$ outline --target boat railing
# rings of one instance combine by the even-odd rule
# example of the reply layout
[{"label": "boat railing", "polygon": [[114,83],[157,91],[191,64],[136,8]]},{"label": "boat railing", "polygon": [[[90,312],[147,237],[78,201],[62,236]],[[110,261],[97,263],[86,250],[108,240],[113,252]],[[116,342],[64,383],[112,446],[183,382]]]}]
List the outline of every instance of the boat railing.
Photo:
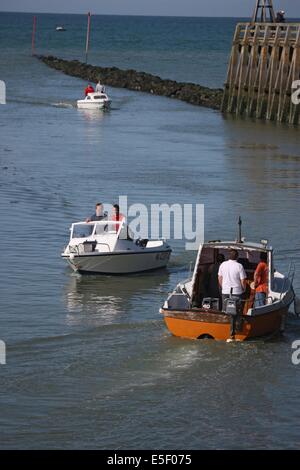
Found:
[{"label": "boat railing", "polygon": [[182,293],[186,296],[190,302],[191,300],[191,296],[187,290],[186,287],[182,286],[181,285],[181,290],[182,292],[180,295],[182,295]]},{"label": "boat railing", "polygon": [[[110,227],[114,227],[114,231],[108,231],[109,233],[112,232],[118,236],[119,236],[120,233],[123,227],[126,223],[126,219],[125,218],[121,220],[115,220],[107,219],[99,221],[84,222],[86,221],[81,222],[73,223],[71,229],[71,238],[75,238],[77,237],[73,237],[74,232],[74,228],[78,226],[83,225],[89,226],[92,225],[94,226],[90,234],[88,234],[81,238],[86,238],[104,234],[107,230]],[[98,227],[100,226],[104,227],[104,229],[102,233],[97,233],[97,227]]]},{"label": "boat railing", "polygon": [[80,255],[80,248],[81,246],[84,247],[84,245],[85,244],[81,243],[77,245],[73,245],[72,248],[76,250],[74,251],[76,251],[78,256]]},{"label": "boat railing", "polygon": [[288,289],[288,288],[293,286],[293,283],[295,275],[296,267],[294,262],[292,261],[289,266],[289,269],[287,274],[284,278],[284,280],[282,284],[280,295],[280,300],[281,300]]}]

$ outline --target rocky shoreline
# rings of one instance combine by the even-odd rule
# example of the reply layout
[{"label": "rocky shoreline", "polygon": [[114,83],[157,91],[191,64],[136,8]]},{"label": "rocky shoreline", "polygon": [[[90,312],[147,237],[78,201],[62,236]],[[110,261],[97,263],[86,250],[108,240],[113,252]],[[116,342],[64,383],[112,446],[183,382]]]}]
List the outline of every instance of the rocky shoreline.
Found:
[{"label": "rocky shoreline", "polygon": [[197,84],[177,82],[172,80],[164,79],[148,73],[131,70],[124,70],[114,67],[100,67],[82,63],[76,60],[69,61],[52,56],[40,56],[36,57],[50,67],[71,76],[77,77],[92,82],[97,82],[100,76],[102,82],[108,86],[127,89],[136,91],[147,92],[152,94],[181,100],[191,104],[205,107],[220,110],[223,94],[223,89],[211,89]]}]

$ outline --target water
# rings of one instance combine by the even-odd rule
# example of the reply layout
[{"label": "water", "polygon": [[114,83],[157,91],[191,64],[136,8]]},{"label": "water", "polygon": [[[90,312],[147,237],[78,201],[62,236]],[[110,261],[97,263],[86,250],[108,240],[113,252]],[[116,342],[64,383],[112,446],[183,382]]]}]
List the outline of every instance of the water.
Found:
[{"label": "water", "polygon": [[[300,336],[300,324],[291,317],[285,336],[278,340],[236,344],[185,341],[170,336],[158,312],[168,293],[180,279],[187,277],[189,264],[196,255],[184,251],[184,242],[172,242],[174,253],[168,271],[125,278],[73,275],[60,258],[60,253],[67,240],[69,223],[90,214],[96,200],[116,201],[120,193],[128,195],[129,203],[205,203],[206,238],[233,237],[237,215],[243,215],[245,236],[249,239],[269,238],[277,250],[277,267],[285,272],[291,259],[296,263],[295,290],[300,290],[299,219],[300,171],[299,130],[282,126],[223,118],[219,113],[164,98],[115,89],[108,90],[113,100],[113,110],[106,114],[82,112],[73,107],[85,83],[52,70],[29,56],[31,15],[0,15],[1,37],[0,78],[7,81],[8,105],[0,107],[0,209],[2,246],[0,268],[0,338],[7,342],[7,366],[0,366],[1,388],[0,394],[1,408],[0,448],[255,448],[299,448],[299,419],[297,408],[300,368],[291,364],[291,343]],[[93,20],[102,26],[94,32],[91,61],[110,65],[134,67],[172,78],[222,86],[235,20],[218,20],[217,28],[212,20],[184,19],[99,17]],[[66,57],[80,57],[83,16],[39,16],[39,23],[44,25],[39,48]],[[213,46],[210,34],[224,34],[224,41]],[[56,24],[64,24],[68,30],[65,34],[52,32]],[[186,49],[195,58],[188,61]]]}]

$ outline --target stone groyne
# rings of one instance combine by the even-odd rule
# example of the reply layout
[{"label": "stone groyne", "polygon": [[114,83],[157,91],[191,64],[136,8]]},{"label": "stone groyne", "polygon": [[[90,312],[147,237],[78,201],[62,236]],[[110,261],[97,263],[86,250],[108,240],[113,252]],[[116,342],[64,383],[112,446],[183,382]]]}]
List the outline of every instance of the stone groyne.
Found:
[{"label": "stone groyne", "polygon": [[178,99],[191,104],[219,110],[221,106],[223,95],[223,89],[211,89],[197,84],[177,82],[172,80],[164,79],[148,73],[131,70],[124,70],[114,67],[101,67],[82,63],[76,60],[66,60],[51,56],[37,56],[37,58],[50,67],[71,76],[77,77],[92,82],[97,82],[100,77],[102,83],[108,86],[150,93],[155,95]]}]

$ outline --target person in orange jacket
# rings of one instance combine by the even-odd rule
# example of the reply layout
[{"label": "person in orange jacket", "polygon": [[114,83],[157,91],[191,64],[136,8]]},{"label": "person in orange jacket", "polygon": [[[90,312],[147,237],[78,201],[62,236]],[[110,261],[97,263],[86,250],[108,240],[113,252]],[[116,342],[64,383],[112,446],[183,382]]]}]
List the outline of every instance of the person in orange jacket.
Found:
[{"label": "person in orange jacket", "polygon": [[262,252],[260,256],[260,262],[257,267],[254,275],[255,297],[255,307],[259,307],[265,305],[268,292],[268,272],[267,257],[267,253]]}]

